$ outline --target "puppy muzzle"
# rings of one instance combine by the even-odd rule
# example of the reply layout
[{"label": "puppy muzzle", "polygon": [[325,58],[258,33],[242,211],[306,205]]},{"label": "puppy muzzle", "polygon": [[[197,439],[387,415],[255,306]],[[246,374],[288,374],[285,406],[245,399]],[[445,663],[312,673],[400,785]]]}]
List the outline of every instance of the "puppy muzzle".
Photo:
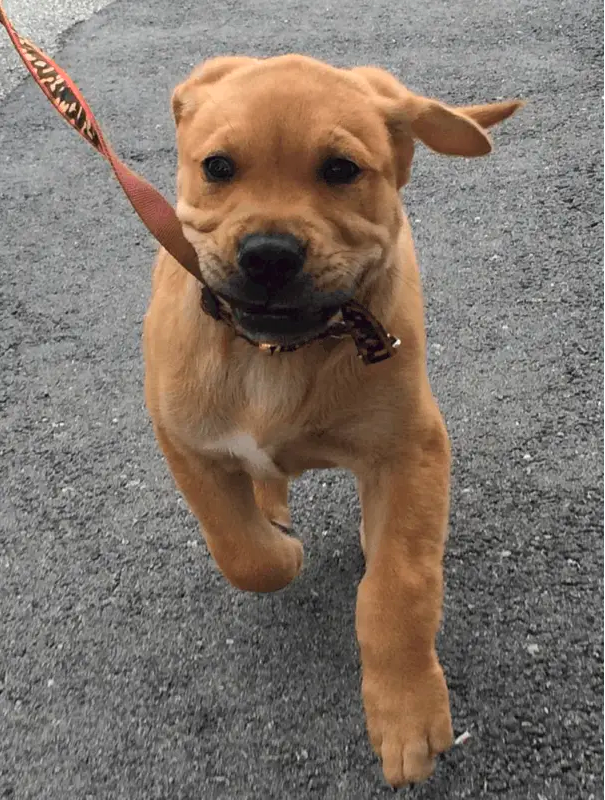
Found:
[{"label": "puppy muzzle", "polygon": [[207,313],[230,326],[239,337],[271,354],[296,350],[311,342],[327,338],[353,337],[360,357],[367,363],[375,363],[390,357],[399,345],[399,340],[387,333],[377,320],[365,309],[353,300],[354,289],[328,292],[318,290],[310,274],[304,271],[307,246],[291,234],[259,232],[246,235],[240,240],[237,253],[237,269],[228,280],[212,291],[207,286],[202,289],[202,306]]}]

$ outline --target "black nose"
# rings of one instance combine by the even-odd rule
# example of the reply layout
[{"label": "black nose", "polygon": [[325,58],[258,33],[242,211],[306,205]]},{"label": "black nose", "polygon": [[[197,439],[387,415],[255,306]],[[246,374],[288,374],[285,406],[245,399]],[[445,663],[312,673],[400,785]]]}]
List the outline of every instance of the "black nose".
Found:
[{"label": "black nose", "polygon": [[251,234],[241,240],[238,255],[239,267],[251,281],[272,288],[280,288],[288,283],[302,270],[305,259],[305,246],[295,237],[288,234]]}]

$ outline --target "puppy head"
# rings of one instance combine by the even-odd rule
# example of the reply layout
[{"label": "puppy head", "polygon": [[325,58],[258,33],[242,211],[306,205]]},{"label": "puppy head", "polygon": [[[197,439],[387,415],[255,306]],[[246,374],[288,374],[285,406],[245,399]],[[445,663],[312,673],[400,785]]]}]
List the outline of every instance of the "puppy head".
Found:
[{"label": "puppy head", "polygon": [[408,180],[415,138],[441,153],[468,156],[485,155],[492,147],[484,128],[512,114],[521,103],[513,102],[455,110],[440,103],[413,94],[387,73],[375,68],[337,69],[303,56],[285,56],[261,60],[243,57],[218,58],[201,65],[172,95],[179,155],[177,212],[186,235],[198,253],[202,275],[208,286],[230,303],[239,325],[256,340],[286,343],[321,332],[343,303],[355,295],[367,297],[391,262],[390,254],[403,219],[397,190]]}]

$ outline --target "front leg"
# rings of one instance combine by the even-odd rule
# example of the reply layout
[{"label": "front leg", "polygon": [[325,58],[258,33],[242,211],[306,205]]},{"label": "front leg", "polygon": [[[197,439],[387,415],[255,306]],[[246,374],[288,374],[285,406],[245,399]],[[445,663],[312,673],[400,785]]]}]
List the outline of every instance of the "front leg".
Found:
[{"label": "front leg", "polygon": [[210,552],[226,578],[237,588],[258,592],[274,591],[283,588],[299,573],[303,559],[302,545],[298,540],[282,532],[268,520],[256,503],[252,478],[243,471],[229,471],[216,462],[181,446],[177,447],[162,428],[156,425],[155,433],[176,483],[199,522]]},{"label": "front leg", "polygon": [[420,433],[400,447],[396,457],[358,477],[364,525],[366,572],[359,586],[356,623],[362,663],[362,691],[370,740],[381,759],[386,780],[393,786],[424,780],[432,773],[435,755],[451,747],[452,733],[447,686],[436,652],[435,640],[440,622],[442,601],[442,566],[449,502],[449,445],[446,431],[436,406]]}]

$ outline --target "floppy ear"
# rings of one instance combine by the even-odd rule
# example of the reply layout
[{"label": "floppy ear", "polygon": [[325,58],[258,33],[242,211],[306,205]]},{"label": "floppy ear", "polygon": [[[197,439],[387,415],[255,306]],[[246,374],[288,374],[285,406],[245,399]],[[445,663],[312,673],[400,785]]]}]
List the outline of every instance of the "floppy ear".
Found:
[{"label": "floppy ear", "polygon": [[499,103],[455,108],[434,100],[414,94],[388,73],[378,68],[362,67],[352,71],[362,77],[375,93],[377,100],[385,115],[385,120],[392,138],[398,161],[398,181],[400,187],[408,181],[415,140],[419,140],[436,152],[449,155],[471,157],[486,155],[492,150],[491,140],[484,129],[508,117],[524,104],[520,101],[508,101]]},{"label": "floppy ear", "polygon": [[206,61],[196,67],[185,81],[177,86],[172,95],[172,110],[177,126],[187,114],[195,108],[194,99],[194,89],[204,85],[208,86],[218,82],[229,73],[256,63],[258,59],[242,56],[223,56]]},{"label": "floppy ear", "polygon": [[491,152],[492,146],[490,138],[474,120],[435,100],[412,95],[407,104],[406,113],[410,118],[410,125],[413,135],[431,149],[438,153],[456,156],[473,157],[485,155]]},{"label": "floppy ear", "polygon": [[474,120],[483,128],[488,128],[506,119],[524,106],[525,102],[521,100],[509,100],[490,104],[456,107],[457,112]]},{"label": "floppy ear", "polygon": [[411,124],[412,131],[420,140],[436,152],[452,155],[471,157],[488,154],[492,148],[491,140],[483,130],[508,118],[518,109],[524,105],[523,101],[515,100],[489,104],[460,107],[450,107],[436,101],[414,96],[413,106],[416,115]]}]

